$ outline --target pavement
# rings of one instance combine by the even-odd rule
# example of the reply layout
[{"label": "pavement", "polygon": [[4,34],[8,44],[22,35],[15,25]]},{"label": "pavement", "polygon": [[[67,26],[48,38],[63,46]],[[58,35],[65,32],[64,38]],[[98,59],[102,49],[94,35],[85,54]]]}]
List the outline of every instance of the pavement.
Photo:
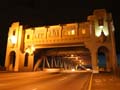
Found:
[{"label": "pavement", "polygon": [[92,81],[91,90],[120,90],[120,77],[116,77],[116,76],[110,73],[100,73],[98,74],[93,74]]}]

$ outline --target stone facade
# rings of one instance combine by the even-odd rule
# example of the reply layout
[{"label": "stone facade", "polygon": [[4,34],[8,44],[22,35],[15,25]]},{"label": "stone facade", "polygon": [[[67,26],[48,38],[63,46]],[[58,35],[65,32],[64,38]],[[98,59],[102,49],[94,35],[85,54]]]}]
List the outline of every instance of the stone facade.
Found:
[{"label": "stone facade", "polygon": [[[98,53],[99,52],[103,52],[107,58],[107,67],[106,65],[107,71],[111,71],[111,70],[115,71],[117,66],[116,57],[115,43],[114,36],[114,27],[111,13],[109,13],[104,9],[93,10],[93,15],[88,16],[87,21],[85,22],[75,23],[71,23],[49,26],[36,27],[26,28],[22,28],[25,27],[18,22],[13,22],[13,23],[9,29],[8,36],[8,38],[6,52],[5,66],[8,71],[32,71],[34,67],[33,68],[34,56],[34,51],[39,48],[48,48],[61,47],[80,46],[84,46],[89,49],[89,50],[91,54],[91,58],[92,68],[94,73],[98,73],[99,72],[98,61],[98,57],[97,59]],[[26,67],[24,64],[27,52],[28,54],[27,58],[28,60]]]}]

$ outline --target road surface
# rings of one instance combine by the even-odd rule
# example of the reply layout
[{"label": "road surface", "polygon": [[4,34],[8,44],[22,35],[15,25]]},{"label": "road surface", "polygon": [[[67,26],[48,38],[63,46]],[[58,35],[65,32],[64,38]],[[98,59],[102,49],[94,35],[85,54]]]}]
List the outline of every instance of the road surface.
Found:
[{"label": "road surface", "polygon": [[66,72],[62,73],[55,73],[39,72],[20,72],[18,73],[0,73],[0,90],[88,90],[88,87],[91,74],[90,72],[80,72],[64,73]]}]

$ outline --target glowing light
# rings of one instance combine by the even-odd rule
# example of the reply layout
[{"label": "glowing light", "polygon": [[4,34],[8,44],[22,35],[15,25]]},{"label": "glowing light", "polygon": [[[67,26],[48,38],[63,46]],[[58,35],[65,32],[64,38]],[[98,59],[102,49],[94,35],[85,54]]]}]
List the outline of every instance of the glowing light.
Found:
[{"label": "glowing light", "polygon": [[84,29],[82,29],[82,34],[85,34],[86,32],[86,30]]},{"label": "glowing light", "polygon": [[107,36],[109,35],[109,33],[107,29],[107,28],[102,25],[100,26],[99,26],[95,32],[95,34],[98,38],[100,36],[102,31],[103,31],[104,35]]},{"label": "glowing light", "polygon": [[104,29],[103,28],[102,24],[101,26],[99,26],[100,29]]},{"label": "glowing light", "polygon": [[35,48],[33,44],[31,47],[32,51],[35,51]]},{"label": "glowing light", "polygon": [[103,30],[105,36],[108,36],[109,34],[108,30]]},{"label": "glowing light", "polygon": [[11,36],[11,40],[12,44],[16,44],[17,40],[16,36]]},{"label": "glowing light", "polygon": [[31,56],[35,50],[35,49],[34,45],[30,46],[26,49],[26,51],[25,52],[30,54]]},{"label": "glowing light", "polygon": [[71,58],[72,57],[75,55],[71,54]]},{"label": "glowing light", "polygon": [[85,70],[89,71],[92,69],[88,68]]},{"label": "glowing light", "polygon": [[75,71],[74,67],[72,70],[73,71]]},{"label": "glowing light", "polygon": [[86,63],[82,62],[80,63],[83,65]]},{"label": "glowing light", "polygon": [[72,30],[71,33],[73,35],[75,35],[75,30]]},{"label": "glowing light", "polygon": [[76,58],[77,61],[78,59],[78,57],[74,57]]}]

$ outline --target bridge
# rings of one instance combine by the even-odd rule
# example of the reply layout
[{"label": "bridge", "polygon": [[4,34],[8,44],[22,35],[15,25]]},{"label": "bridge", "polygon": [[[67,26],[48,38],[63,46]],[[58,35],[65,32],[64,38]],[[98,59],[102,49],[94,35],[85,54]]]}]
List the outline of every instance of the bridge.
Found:
[{"label": "bridge", "polygon": [[80,22],[63,24],[48,26],[43,26],[26,28],[25,26],[20,24],[20,22],[13,22],[10,28],[9,28],[7,44],[6,51],[5,66],[7,71],[31,71],[44,70],[47,68],[52,69],[69,70],[74,68],[76,70],[89,68],[92,69],[93,73],[99,73],[99,72],[101,68],[98,64],[99,64],[98,55],[103,54],[106,58],[106,65],[103,69],[107,72],[115,72],[117,67],[116,54],[115,46],[114,33],[114,27],[112,18],[112,14],[108,12],[104,9],[93,10],[93,15],[89,15],[87,18],[87,21],[83,22]]}]

